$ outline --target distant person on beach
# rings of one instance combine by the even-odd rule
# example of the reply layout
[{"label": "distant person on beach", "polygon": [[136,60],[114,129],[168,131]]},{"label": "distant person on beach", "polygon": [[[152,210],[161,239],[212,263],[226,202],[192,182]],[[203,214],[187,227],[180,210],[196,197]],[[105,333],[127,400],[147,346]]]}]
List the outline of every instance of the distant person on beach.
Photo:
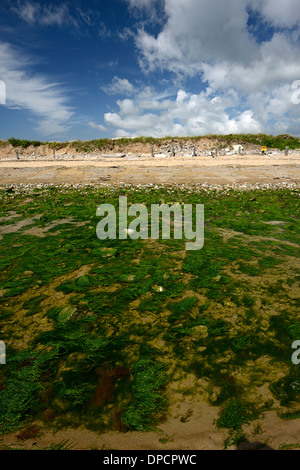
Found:
[{"label": "distant person on beach", "polygon": [[262,151],[262,155],[265,155],[267,150],[267,147],[266,146],[262,146],[261,151]]}]

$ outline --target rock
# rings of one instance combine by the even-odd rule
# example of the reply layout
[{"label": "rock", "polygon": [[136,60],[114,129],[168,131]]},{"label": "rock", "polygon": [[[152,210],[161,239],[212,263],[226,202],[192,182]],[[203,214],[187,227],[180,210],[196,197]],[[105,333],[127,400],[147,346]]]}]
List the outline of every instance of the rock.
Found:
[{"label": "rock", "polygon": [[195,336],[199,336],[206,335],[208,334],[208,330],[206,326],[204,325],[199,325],[194,327],[193,327],[192,331],[192,335]]},{"label": "rock", "polygon": [[58,316],[58,320],[61,322],[64,322],[69,320],[76,315],[77,311],[77,309],[69,306],[65,306],[60,312]]},{"label": "rock", "polygon": [[294,382],[290,384],[290,386],[293,390],[300,391],[300,383],[298,382]]},{"label": "rock", "polygon": [[165,289],[161,286],[154,286],[152,287],[155,292],[163,292],[164,290]]},{"label": "rock", "polygon": [[233,151],[236,153],[238,153],[243,150],[243,146],[239,145],[233,145],[232,148],[233,146]]},{"label": "rock", "polygon": [[117,249],[106,247],[108,248],[103,248],[100,250],[98,251],[101,253],[99,253],[103,258],[107,258],[115,256]]}]

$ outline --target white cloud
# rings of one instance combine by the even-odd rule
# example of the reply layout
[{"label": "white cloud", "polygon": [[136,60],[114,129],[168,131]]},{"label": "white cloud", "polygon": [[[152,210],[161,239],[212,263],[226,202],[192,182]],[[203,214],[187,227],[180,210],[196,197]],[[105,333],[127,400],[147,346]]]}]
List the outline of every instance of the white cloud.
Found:
[{"label": "white cloud", "polygon": [[164,20],[164,10],[165,0],[124,0],[128,3],[130,13],[137,19],[141,19],[143,16],[143,24],[157,23],[161,24]]},{"label": "white cloud", "polygon": [[129,4],[131,7],[140,8],[147,8],[151,7],[151,4],[153,4],[153,0],[128,0]]},{"label": "white cloud", "polygon": [[[168,96],[158,98],[150,87],[145,89],[144,96],[137,89],[129,101],[121,100],[117,101],[119,111],[105,114],[105,120],[107,124],[117,128],[119,133],[126,132],[135,135],[198,135],[208,133],[268,132],[272,133],[294,131],[299,135],[299,108],[292,103],[292,82],[300,78],[300,50],[295,27],[300,25],[300,0],[225,0],[164,0],[161,4],[164,8],[165,21],[158,34],[149,33],[144,25],[139,28],[135,38],[140,68],[150,75],[157,70],[173,74],[173,83],[182,83],[176,98]],[[248,30],[249,8],[258,12],[263,20],[280,29],[275,29],[270,39],[260,42],[253,31]],[[185,91],[184,80],[187,78],[198,80],[199,87],[193,95]],[[152,3],[146,0],[127,0],[131,6],[142,10]]]},{"label": "white cloud", "polygon": [[245,5],[245,0],[226,0],[226,5],[218,0],[165,0],[165,12],[168,19],[161,32],[155,37],[140,29],[136,39],[136,44],[141,54],[141,65],[146,69],[153,70],[160,67],[176,72],[192,73],[199,72],[204,61],[220,61],[224,60],[230,63],[245,63],[254,59],[256,46],[255,42],[248,32],[247,27],[248,14]]},{"label": "white cloud", "polygon": [[106,131],[106,130],[105,126],[101,125],[102,124],[97,124],[91,121],[89,122],[88,123],[89,127],[90,127],[96,130],[102,131]]},{"label": "white cloud", "polygon": [[41,133],[45,135],[66,131],[70,125],[70,121],[74,113],[70,106],[67,104],[68,100],[67,93],[59,84],[48,81],[46,77],[30,74],[27,69],[30,67],[30,60],[10,45],[6,43],[0,43],[0,75],[5,82],[6,86],[6,105],[10,107],[28,110],[32,112],[37,121],[36,129]]},{"label": "white cloud", "polygon": [[272,11],[274,22],[279,23],[285,21],[290,25],[298,23],[300,19],[300,5],[299,0],[289,0],[285,2],[273,0],[226,0],[226,7],[223,0],[165,0],[165,12],[168,19],[161,31],[157,36],[152,35],[141,28],[136,36],[136,45],[139,51],[140,66],[146,71],[160,69],[187,76],[194,76],[204,74],[204,78],[217,87],[231,86],[252,89],[297,79],[300,75],[300,53],[298,42],[286,31],[274,34],[270,41],[259,44],[247,29],[248,13],[247,7],[251,6],[257,8],[264,17],[270,17]]},{"label": "white cloud", "polygon": [[[29,1],[24,2],[19,1],[15,6],[11,7],[11,8],[21,19],[30,24],[37,23],[41,25],[46,26],[54,25],[61,26],[65,24],[72,24],[76,27],[78,25],[77,20],[70,14],[68,6],[66,4],[56,5],[50,4],[47,6],[37,2]],[[82,17],[81,9],[80,13]]]},{"label": "white cloud", "polygon": [[286,27],[290,28],[297,25],[300,25],[300,5],[299,0],[252,0],[250,3],[252,7],[258,11],[262,15],[266,21],[270,22],[272,25],[280,27]]},{"label": "white cloud", "polygon": [[135,92],[135,88],[134,86],[128,79],[120,78],[117,76],[115,76],[110,84],[104,85],[100,88],[106,93],[112,95],[118,94],[125,95],[130,95],[134,93]]},{"label": "white cloud", "polygon": [[120,58],[118,57],[115,59],[111,59],[108,64],[109,67],[116,67],[118,65]]},{"label": "white cloud", "polygon": [[123,30],[117,33],[118,37],[123,41],[125,41],[135,36],[135,34],[130,28],[126,27]]},{"label": "white cloud", "polygon": [[226,61],[213,62],[211,61],[203,64],[201,70],[203,73],[203,80],[208,81],[211,88],[223,90],[232,86],[246,94],[264,90],[269,90],[271,92],[273,88],[281,84],[290,84],[300,76],[300,52],[296,45],[292,44],[284,33],[276,33],[270,41],[262,44],[258,47],[257,53],[255,58],[247,64],[237,62],[235,63],[230,63]]},{"label": "white cloud", "polygon": [[126,0],[132,10],[140,10],[144,11],[148,14],[150,13],[154,13],[157,6],[163,6],[165,0]]},{"label": "white cloud", "polygon": [[81,8],[77,7],[76,9],[78,17],[82,22],[84,24],[85,24],[90,27],[95,25],[98,20],[100,16],[100,12],[93,10],[89,9],[85,11],[84,12]]},{"label": "white cloud", "polygon": [[125,99],[123,100],[118,100],[117,103],[120,109],[120,114],[123,116],[136,116],[138,113],[138,109],[133,100],[129,99]]},{"label": "white cloud", "polygon": [[27,2],[24,5],[18,4],[18,7],[15,6],[11,8],[14,11],[25,21],[29,23],[33,23],[35,20],[36,15],[37,11],[37,6],[38,5]]},{"label": "white cloud", "polygon": [[234,94],[223,97],[217,97],[210,94],[210,90],[195,94],[188,93],[183,90],[179,90],[176,97],[172,99],[156,100],[153,94],[151,113],[144,100],[140,100],[138,96],[133,100],[118,100],[119,112],[115,113],[105,113],[104,118],[107,125],[117,128],[117,135],[128,134],[132,136],[141,135],[159,137],[168,135],[183,136],[190,135],[194,136],[212,133],[219,133],[224,134],[228,133],[249,132],[260,132],[264,129],[252,110],[238,111],[234,117],[230,116],[228,109],[234,102]]}]

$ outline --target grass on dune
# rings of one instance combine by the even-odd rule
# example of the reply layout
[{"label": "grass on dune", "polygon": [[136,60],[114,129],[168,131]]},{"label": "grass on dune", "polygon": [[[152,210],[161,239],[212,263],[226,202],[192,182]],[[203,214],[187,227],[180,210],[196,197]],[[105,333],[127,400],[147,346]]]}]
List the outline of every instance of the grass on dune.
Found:
[{"label": "grass on dune", "polygon": [[209,139],[213,141],[217,141],[219,146],[226,146],[238,143],[243,144],[250,144],[283,150],[288,146],[291,150],[299,148],[299,138],[285,134],[276,136],[259,133],[261,134],[237,134],[217,135],[211,134],[203,136],[191,136],[185,137],[167,136],[160,138],[156,138],[149,136],[140,136],[132,138],[128,138],[124,137],[116,140],[106,138],[87,141],[78,140],[70,142],[43,142],[26,140],[12,137],[6,141],[0,141],[0,145],[3,147],[8,144],[17,147],[25,149],[30,146],[37,147],[41,145],[46,145],[50,148],[59,149],[69,146],[80,152],[88,152],[118,148],[122,148],[135,143],[160,145],[163,141],[180,141],[178,142],[193,141],[195,142]]}]

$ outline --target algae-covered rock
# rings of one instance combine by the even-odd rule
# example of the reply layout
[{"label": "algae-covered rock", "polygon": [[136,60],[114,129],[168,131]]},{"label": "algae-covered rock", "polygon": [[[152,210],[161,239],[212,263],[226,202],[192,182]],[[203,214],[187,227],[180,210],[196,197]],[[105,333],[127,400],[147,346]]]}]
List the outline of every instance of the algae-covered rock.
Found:
[{"label": "algae-covered rock", "polygon": [[90,285],[90,276],[89,276],[86,274],[80,277],[76,280],[76,286],[81,287],[85,287]]}]

